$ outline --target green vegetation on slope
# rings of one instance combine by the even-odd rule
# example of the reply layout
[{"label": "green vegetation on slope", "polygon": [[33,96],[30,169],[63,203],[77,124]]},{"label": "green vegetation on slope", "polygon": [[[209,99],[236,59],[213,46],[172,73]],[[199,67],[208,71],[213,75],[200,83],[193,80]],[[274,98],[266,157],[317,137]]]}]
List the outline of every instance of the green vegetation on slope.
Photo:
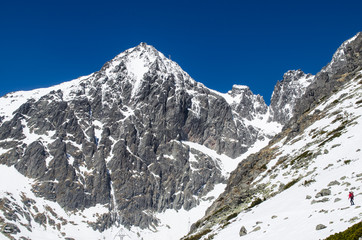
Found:
[{"label": "green vegetation on slope", "polygon": [[326,240],[358,240],[361,236],[362,238],[362,222],[360,222],[350,227],[346,230],[345,231],[334,234],[325,239]]}]

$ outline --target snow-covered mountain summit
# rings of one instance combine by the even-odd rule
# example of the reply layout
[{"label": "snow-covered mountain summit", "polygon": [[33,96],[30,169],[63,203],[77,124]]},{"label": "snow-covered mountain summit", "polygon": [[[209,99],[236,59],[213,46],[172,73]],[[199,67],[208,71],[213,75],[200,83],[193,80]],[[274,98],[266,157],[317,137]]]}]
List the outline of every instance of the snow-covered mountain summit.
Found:
[{"label": "snow-covered mountain summit", "polygon": [[111,69],[111,66],[115,66],[125,64],[129,74],[133,74],[136,80],[142,79],[144,74],[150,69],[154,69],[158,67],[158,70],[165,73],[178,72],[184,72],[179,65],[173,61],[167,58],[160,52],[152,46],[145,43],[140,43],[139,45],[133,48],[127,50],[118,55],[104,66],[103,68]]},{"label": "snow-covered mountain summit", "polygon": [[[167,81],[172,74],[174,77],[176,87],[182,87],[186,84],[196,85],[196,83],[187,73],[183,71],[179,65],[173,61],[165,57],[162,53],[158,51],[152,46],[148,45],[145,43],[141,43],[141,44],[118,55],[113,59],[104,65],[101,71],[105,71],[105,76],[110,79],[116,79],[120,77],[125,78],[132,86],[132,98],[141,91],[145,83],[149,79],[145,78],[145,74],[149,74],[157,72],[160,77],[163,81]],[[118,73],[127,74],[123,77]]]},{"label": "snow-covered mountain summit", "polygon": [[185,72],[181,68],[177,63],[165,57],[162,53],[158,51],[152,46],[142,43],[137,46],[121,53],[111,60],[106,63],[99,71],[83,77],[51,87],[29,91],[22,91],[10,93],[0,98],[1,103],[0,110],[1,117],[8,119],[11,113],[17,109],[23,103],[30,99],[37,100],[53,91],[62,91],[62,97],[57,99],[66,101],[81,97],[92,97],[94,89],[102,88],[104,95],[117,95],[109,92],[117,92],[123,96],[125,88],[131,89],[131,97],[127,95],[122,97],[132,102],[134,98],[150,80],[147,76],[157,73],[162,81],[168,81],[172,75],[175,84],[178,88],[186,85],[184,84],[204,86],[200,83],[197,83]]}]

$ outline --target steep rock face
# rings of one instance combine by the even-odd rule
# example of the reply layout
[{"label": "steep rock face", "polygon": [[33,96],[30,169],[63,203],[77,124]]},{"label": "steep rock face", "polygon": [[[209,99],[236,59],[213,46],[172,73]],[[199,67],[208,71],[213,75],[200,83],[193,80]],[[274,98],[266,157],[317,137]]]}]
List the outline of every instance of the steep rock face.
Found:
[{"label": "steep rock face", "polygon": [[335,77],[340,77],[338,76],[345,74],[343,73],[358,71],[361,66],[361,58],[360,52],[361,54],[362,36],[362,32],[360,32],[350,39],[346,40],[337,50],[333,56],[331,62],[327,66],[322,69],[321,73],[327,73],[331,76],[336,75]]},{"label": "steep rock face", "polygon": [[[232,89],[225,94],[216,93],[224,98],[232,109],[232,113],[234,121],[236,126],[237,135],[244,136],[244,139],[248,139],[244,146],[247,147],[251,145],[257,140],[263,141],[271,138],[278,132],[281,127],[279,123],[269,120],[271,115],[270,109],[266,104],[262,96],[253,94],[249,87],[241,85],[234,85]],[[248,136],[254,136],[251,138]]]},{"label": "steep rock face", "polygon": [[241,117],[246,119],[250,121],[258,116],[262,116],[267,113],[268,107],[265,102],[262,96],[253,94],[249,87],[240,85],[234,85],[232,89],[227,93],[231,98],[229,102],[234,112],[239,114]]},{"label": "steep rock face", "polygon": [[362,67],[362,33],[360,32],[352,38],[344,42],[337,50],[333,56],[332,61],[317,74],[314,80],[307,89],[302,98],[297,101],[295,112],[295,119],[289,123],[294,124],[296,118],[313,107],[320,101],[351,79],[354,77],[354,73],[358,72]]},{"label": "steep rock face", "polygon": [[214,185],[226,181],[219,165],[213,158],[183,143],[188,140],[232,157],[236,157],[243,153],[260,137],[260,129],[245,123],[245,118],[249,121],[267,112],[267,107],[260,96],[255,97],[249,90],[236,87],[230,93],[233,99],[240,99],[230,104],[223,94],[211,91],[201,84],[196,82],[175,63],[166,58],[153,47],[143,43],[122,53],[104,65],[101,70],[88,76],[46,89],[7,94],[2,100],[4,108],[0,111],[3,121],[0,127],[0,162],[9,166],[14,165],[18,171],[28,177],[36,179],[33,190],[37,195],[56,202],[67,210],[74,210],[88,208],[97,204],[107,205],[111,212],[104,215],[101,221],[92,226],[102,231],[117,221],[127,226],[135,225],[144,228],[158,222],[148,211],[159,212],[169,208],[178,209],[183,208],[187,210],[197,205],[199,197],[206,195]]},{"label": "steep rock face", "polygon": [[306,89],[314,80],[314,76],[310,74],[306,74],[300,70],[291,70],[284,74],[282,81],[278,81],[274,89],[273,94],[271,100],[270,107],[272,114],[271,120],[281,123],[283,125],[289,121],[293,115],[293,111],[296,105],[296,101],[305,93]]}]

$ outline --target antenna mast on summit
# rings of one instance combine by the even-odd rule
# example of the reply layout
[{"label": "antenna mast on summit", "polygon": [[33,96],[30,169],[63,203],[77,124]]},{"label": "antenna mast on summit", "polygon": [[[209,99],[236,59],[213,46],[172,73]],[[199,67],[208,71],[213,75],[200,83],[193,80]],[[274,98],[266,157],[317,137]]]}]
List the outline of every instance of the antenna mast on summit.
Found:
[{"label": "antenna mast on summit", "polygon": [[122,234],[122,230],[121,228],[115,236],[114,238],[115,240],[118,236],[119,238],[119,240],[123,240],[125,236],[126,238],[127,236],[130,237],[126,234]]},{"label": "antenna mast on summit", "polygon": [[123,235],[119,234],[115,236],[120,238],[119,239],[119,240],[123,240],[125,236],[126,236],[128,235]]},{"label": "antenna mast on summit", "polygon": [[169,59],[171,60],[171,55],[169,55]]}]

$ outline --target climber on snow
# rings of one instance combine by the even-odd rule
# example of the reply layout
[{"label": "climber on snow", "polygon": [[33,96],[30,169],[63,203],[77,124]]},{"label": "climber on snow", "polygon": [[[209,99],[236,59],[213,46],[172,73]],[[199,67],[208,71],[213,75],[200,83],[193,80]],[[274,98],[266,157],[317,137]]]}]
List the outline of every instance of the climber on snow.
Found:
[{"label": "climber on snow", "polygon": [[352,191],[351,192],[350,190],[348,199],[350,200],[351,206],[354,205],[354,200],[353,202],[354,198],[354,195]]}]

